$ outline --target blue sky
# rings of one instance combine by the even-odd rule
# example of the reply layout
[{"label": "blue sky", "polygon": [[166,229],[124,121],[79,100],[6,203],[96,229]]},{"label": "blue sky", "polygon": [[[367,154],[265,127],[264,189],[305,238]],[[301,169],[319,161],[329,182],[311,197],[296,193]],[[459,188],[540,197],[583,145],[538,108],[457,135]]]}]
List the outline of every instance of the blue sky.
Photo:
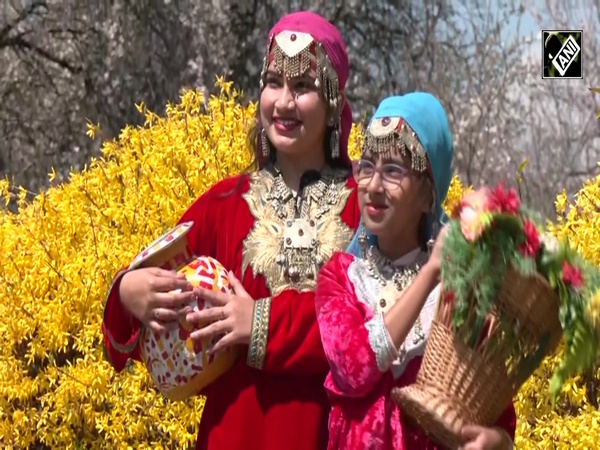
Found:
[{"label": "blue sky", "polygon": [[[555,24],[550,22],[547,16],[545,18],[543,13],[546,7],[544,0],[531,0],[527,2],[527,9],[542,12],[542,23],[539,25],[528,11],[523,14],[519,24],[518,17],[514,17],[509,23],[505,30],[506,32],[504,38],[512,38],[516,34],[522,36],[535,36],[540,32],[542,28],[547,29],[559,29],[563,28],[562,24]],[[583,2],[577,7],[572,9],[572,13],[567,17],[563,17],[566,21],[569,29],[581,29],[582,25],[581,20],[589,19],[585,17],[586,11]],[[495,7],[497,12],[499,0],[490,2],[493,10]],[[565,5],[555,12],[563,11],[569,7]]]},{"label": "blue sky", "polygon": [[[515,35],[525,36],[534,35],[539,31],[538,26],[529,12],[525,12],[520,18],[516,15],[509,21],[508,26],[503,27],[503,39],[509,40],[515,37]],[[468,18],[470,14],[463,6],[465,2],[460,1],[454,5],[458,9],[459,17]],[[490,0],[489,2],[492,14],[495,16],[499,16],[499,3],[502,3],[498,0]],[[528,8],[534,8],[537,10],[543,6],[543,0],[533,0],[528,2]],[[484,9],[486,8],[485,3],[480,6]],[[491,21],[495,23],[496,19]]]},{"label": "blue sky", "polygon": [[[531,14],[527,10],[520,18],[516,16],[510,21],[508,25],[505,29],[507,35],[503,38],[513,38],[515,34],[522,36],[528,36],[535,35],[540,32],[539,26],[534,20]],[[530,3],[530,5],[540,4],[541,2],[536,0]],[[496,4],[499,2],[491,2]]]},{"label": "blue sky", "polygon": [[540,31],[538,26],[530,14],[527,11],[521,18],[520,24],[516,16],[509,24],[507,28],[507,34],[506,38],[512,37],[516,34],[523,36],[527,36],[534,35]]},{"label": "blue sky", "polygon": [[[567,29],[584,29],[584,34],[589,25],[591,19],[587,10],[590,4],[582,2],[578,4],[564,5],[558,7],[559,0],[552,2],[556,9],[555,14],[560,14],[566,11],[570,12],[567,16],[561,17],[565,23],[554,23],[545,12],[547,7],[546,0],[525,0],[527,5],[526,10],[521,16],[515,15],[502,28],[502,40],[508,43],[519,37],[532,37],[532,54],[536,54],[542,29],[565,29],[565,24]],[[500,12],[501,4],[506,4],[507,0],[488,0],[493,18],[491,23],[494,24],[498,22]],[[459,0],[456,4],[459,10],[459,17],[468,18],[470,13],[463,6],[466,2],[463,0]],[[529,11],[533,11],[541,16],[541,23],[539,23]],[[478,2],[482,8],[486,9],[486,2]],[[588,23],[587,27],[582,24]]]}]

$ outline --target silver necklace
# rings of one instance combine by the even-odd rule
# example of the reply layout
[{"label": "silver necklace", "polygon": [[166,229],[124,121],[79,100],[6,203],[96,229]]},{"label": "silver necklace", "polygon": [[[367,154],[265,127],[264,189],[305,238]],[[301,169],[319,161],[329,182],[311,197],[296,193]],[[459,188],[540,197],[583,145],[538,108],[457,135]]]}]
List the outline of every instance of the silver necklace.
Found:
[{"label": "silver necklace", "polygon": [[313,211],[313,219],[319,219],[330,210],[331,207],[336,204],[339,195],[340,185],[345,179],[344,173],[327,167],[322,170],[320,179],[308,186],[302,191],[295,195],[285,182],[279,169],[275,166],[271,169],[274,176],[274,181],[272,189],[267,195],[266,199],[271,205],[276,212],[279,218],[283,220],[300,217],[309,217],[311,210],[311,203],[315,202],[317,205],[316,211]]},{"label": "silver necklace", "polygon": [[314,280],[319,269],[324,262],[318,254],[320,243],[318,234],[319,222],[337,202],[345,180],[345,172],[326,167],[321,172],[319,179],[307,186],[295,195],[285,182],[279,169],[273,165],[272,172],[274,179],[272,189],[268,193],[265,200],[269,203],[281,221],[284,228],[280,251],[277,257],[277,263],[285,279],[294,283],[299,283],[303,278]]},{"label": "silver necklace", "polygon": [[[375,246],[370,246],[366,253],[367,269],[370,275],[374,278],[384,287],[391,281],[399,294],[410,285],[414,280],[421,268],[427,261],[428,255],[422,252],[413,263],[399,268],[394,266],[391,261],[382,254]],[[415,323],[413,344],[417,344],[424,339],[420,316],[419,315]]]}]

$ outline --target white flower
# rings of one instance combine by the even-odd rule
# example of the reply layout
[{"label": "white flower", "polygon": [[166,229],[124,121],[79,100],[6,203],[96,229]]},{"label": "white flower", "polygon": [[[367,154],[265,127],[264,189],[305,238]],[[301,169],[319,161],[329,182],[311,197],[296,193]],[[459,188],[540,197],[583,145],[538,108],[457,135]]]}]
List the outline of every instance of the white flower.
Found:
[{"label": "white flower", "polygon": [[545,247],[547,251],[551,253],[555,253],[558,251],[559,247],[559,241],[553,236],[548,233],[543,233],[541,237],[541,240],[544,247]]}]

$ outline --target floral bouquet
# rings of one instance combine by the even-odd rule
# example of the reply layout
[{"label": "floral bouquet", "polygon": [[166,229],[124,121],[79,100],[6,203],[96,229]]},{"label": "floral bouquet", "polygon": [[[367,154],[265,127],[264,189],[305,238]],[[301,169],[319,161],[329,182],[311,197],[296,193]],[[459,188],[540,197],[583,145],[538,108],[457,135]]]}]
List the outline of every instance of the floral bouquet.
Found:
[{"label": "floral bouquet", "polygon": [[436,440],[445,445],[461,446],[459,431],[466,422],[490,426],[494,424],[522,385],[540,365],[544,358],[554,352],[563,336],[565,346],[561,361],[550,382],[551,398],[555,400],[567,378],[592,366],[600,348],[600,270],[584,260],[572,247],[539,232],[539,223],[534,214],[522,205],[515,191],[499,185],[493,189],[483,188],[466,195],[452,214],[442,252],[442,292],[416,383],[404,388],[394,390],[393,395],[401,410]]}]

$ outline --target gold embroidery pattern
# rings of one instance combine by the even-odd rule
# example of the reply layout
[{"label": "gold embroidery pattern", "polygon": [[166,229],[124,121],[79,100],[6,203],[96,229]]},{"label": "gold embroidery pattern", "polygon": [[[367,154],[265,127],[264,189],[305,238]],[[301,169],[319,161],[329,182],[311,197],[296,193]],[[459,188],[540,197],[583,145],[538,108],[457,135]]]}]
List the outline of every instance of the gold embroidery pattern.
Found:
[{"label": "gold embroidery pattern", "polygon": [[[299,214],[300,218],[294,219],[295,199],[279,175],[269,170],[262,170],[251,175],[250,188],[243,197],[255,219],[254,226],[245,240],[242,261],[242,274],[250,266],[255,277],[260,274],[264,276],[268,288],[273,296],[288,288],[294,288],[301,292],[314,289],[319,269],[330,257],[334,251],[344,249],[352,238],[353,230],[344,223],[340,216],[352,191],[346,184],[346,172],[327,169],[322,172],[321,179],[307,187]],[[294,247],[289,236],[294,231],[301,234],[312,233],[308,244],[304,245],[305,236],[300,236],[300,244]],[[307,229],[298,225],[303,223]]]},{"label": "gold embroidery pattern", "polygon": [[383,117],[374,119],[368,127],[365,133],[363,148],[362,153],[369,151],[374,154],[388,154],[394,150],[403,156],[412,156],[412,169],[418,172],[424,172],[427,167],[427,154],[416,134],[404,120],[400,118]]},{"label": "gold embroidery pattern", "polygon": [[247,358],[247,365],[257,369],[263,369],[266,352],[266,348],[268,337],[268,329],[271,304],[271,298],[265,298],[256,301],[254,305],[250,341]]}]

